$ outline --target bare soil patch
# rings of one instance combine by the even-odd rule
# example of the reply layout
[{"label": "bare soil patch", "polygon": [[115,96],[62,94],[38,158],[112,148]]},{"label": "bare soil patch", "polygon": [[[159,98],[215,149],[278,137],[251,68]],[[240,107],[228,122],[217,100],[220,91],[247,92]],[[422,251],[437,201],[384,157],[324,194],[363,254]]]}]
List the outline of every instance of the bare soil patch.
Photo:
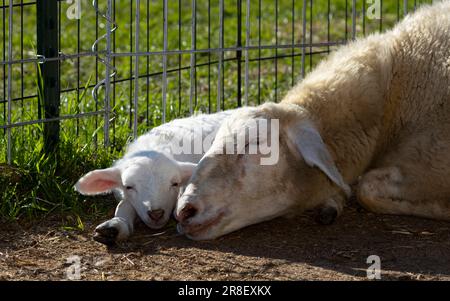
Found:
[{"label": "bare soil patch", "polygon": [[98,221],[87,222],[85,232],[67,232],[59,229],[51,222],[27,228],[5,224],[0,229],[0,280],[65,280],[69,257],[76,255],[81,257],[81,280],[366,280],[367,259],[368,255],[377,255],[381,258],[382,280],[450,280],[450,223],[409,217],[387,216],[371,214],[352,204],[332,226],[318,225],[310,215],[287,219],[282,218],[249,227],[213,241],[203,242],[191,241],[177,234],[173,223],[161,231],[152,230],[140,225],[131,240],[113,248],[108,248],[92,240],[92,233]]}]

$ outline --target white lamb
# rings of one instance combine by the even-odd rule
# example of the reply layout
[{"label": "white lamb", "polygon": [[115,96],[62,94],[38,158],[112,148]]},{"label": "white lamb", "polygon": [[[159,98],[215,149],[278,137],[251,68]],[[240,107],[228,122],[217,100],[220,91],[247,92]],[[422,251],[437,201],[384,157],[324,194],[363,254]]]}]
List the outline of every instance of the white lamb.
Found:
[{"label": "white lamb", "polygon": [[114,192],[116,196],[121,200],[116,209],[115,217],[97,226],[94,238],[98,242],[109,245],[119,241],[126,240],[133,233],[134,225],[137,216],[149,227],[155,229],[161,228],[168,222],[176,203],[180,188],[190,177],[197,163],[210,146],[222,121],[234,112],[246,109],[242,108],[208,115],[202,115],[175,120],[155,128],[146,134],[141,136],[127,148],[126,154],[111,167],[92,171],[80,178],[74,188],[83,195],[96,195]]}]

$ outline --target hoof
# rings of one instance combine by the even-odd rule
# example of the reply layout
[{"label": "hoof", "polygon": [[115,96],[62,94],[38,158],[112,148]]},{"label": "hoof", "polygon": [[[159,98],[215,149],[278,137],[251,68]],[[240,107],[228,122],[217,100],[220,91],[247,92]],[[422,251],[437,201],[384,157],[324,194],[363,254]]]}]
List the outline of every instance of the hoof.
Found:
[{"label": "hoof", "polygon": [[336,220],[338,213],[336,208],[332,207],[325,207],[320,209],[316,217],[316,221],[320,224],[324,225],[328,225],[332,224]]},{"label": "hoof", "polygon": [[116,244],[116,240],[119,233],[119,231],[115,228],[112,227],[108,228],[99,228],[95,230],[95,233],[93,237],[93,240],[105,245],[110,246],[112,246]]}]

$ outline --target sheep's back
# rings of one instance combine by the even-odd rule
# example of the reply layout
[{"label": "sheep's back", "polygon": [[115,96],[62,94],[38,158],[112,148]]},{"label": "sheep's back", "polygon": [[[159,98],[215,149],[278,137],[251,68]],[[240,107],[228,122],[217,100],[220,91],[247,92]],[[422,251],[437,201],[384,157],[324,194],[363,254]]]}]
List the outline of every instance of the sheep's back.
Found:
[{"label": "sheep's back", "polygon": [[173,154],[174,146],[180,146],[181,142],[186,142],[191,143],[201,135],[202,142],[207,136],[215,134],[223,121],[238,109],[234,110],[229,110],[211,114],[203,114],[174,120],[154,128],[147,133],[139,137],[128,146],[126,156],[130,156],[134,153],[151,150],[161,152],[170,155],[176,160],[183,161],[198,162],[206,150],[199,154]]}]

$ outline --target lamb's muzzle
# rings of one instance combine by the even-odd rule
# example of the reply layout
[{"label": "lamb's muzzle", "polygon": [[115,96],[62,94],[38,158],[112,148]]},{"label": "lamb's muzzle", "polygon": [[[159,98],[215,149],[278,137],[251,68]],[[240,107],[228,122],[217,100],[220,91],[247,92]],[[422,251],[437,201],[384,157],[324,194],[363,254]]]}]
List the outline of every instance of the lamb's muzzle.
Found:
[{"label": "lamb's muzzle", "polygon": [[157,209],[155,210],[150,210],[148,211],[148,215],[153,221],[157,222],[161,220],[161,219],[164,215],[165,211],[162,209]]}]

